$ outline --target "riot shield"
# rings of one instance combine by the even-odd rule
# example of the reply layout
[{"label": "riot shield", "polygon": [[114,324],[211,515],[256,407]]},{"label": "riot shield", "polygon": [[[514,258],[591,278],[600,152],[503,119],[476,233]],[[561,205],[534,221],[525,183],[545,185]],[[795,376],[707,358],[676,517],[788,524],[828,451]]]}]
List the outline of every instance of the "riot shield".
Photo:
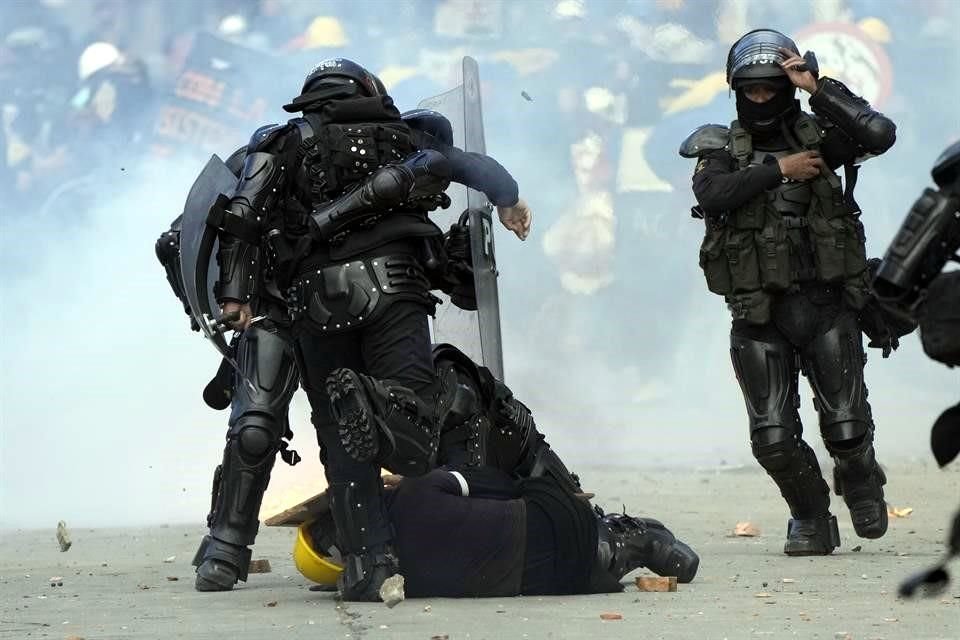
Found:
[{"label": "riot shield", "polygon": [[195,181],[185,203],[181,226],[180,245],[181,270],[184,288],[191,315],[205,336],[242,377],[246,380],[238,366],[219,326],[220,312],[213,291],[213,285],[217,278],[218,272],[216,268],[211,269],[211,256],[215,255],[217,244],[217,229],[207,224],[208,213],[220,197],[232,195],[237,183],[237,178],[218,156],[213,155]]},{"label": "riot shield", "polygon": [[[453,305],[447,296],[441,294],[444,302],[438,309],[432,324],[433,341],[454,344],[476,362],[482,362],[499,381],[504,379],[498,291],[491,204],[483,193],[455,183],[446,191],[453,203],[448,210],[432,214],[437,224],[444,229],[456,222],[464,211],[468,212],[477,306],[478,311],[465,311]],[[478,65],[472,57],[464,57],[462,65],[462,84],[448,92],[420,101],[419,107],[440,112],[449,119],[453,127],[455,145],[469,152],[485,153],[485,145]]]}]

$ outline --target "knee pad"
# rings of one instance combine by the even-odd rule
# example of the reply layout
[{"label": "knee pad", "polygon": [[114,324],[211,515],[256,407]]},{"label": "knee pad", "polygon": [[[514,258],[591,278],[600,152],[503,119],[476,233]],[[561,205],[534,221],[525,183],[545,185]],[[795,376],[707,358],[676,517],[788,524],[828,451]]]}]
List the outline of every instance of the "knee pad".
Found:
[{"label": "knee pad", "polygon": [[235,438],[239,446],[240,452],[245,458],[259,460],[269,455],[276,447],[280,439],[279,430],[270,418],[266,416],[254,414],[243,416],[237,421],[231,429],[231,436]]},{"label": "knee pad", "polygon": [[856,420],[838,422],[822,427],[821,432],[825,445],[830,453],[845,451],[850,451],[860,446],[867,439],[870,429],[868,423]]},{"label": "knee pad", "polygon": [[794,431],[783,427],[776,426],[759,429],[751,434],[752,451],[754,456],[764,469],[770,472],[783,471],[788,467],[797,451],[797,439]]}]

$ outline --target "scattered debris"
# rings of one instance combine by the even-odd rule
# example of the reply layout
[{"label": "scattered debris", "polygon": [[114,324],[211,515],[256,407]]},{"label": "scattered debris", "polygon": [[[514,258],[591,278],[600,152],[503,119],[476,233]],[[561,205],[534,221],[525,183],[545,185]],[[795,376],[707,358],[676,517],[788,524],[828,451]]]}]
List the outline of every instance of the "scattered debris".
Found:
[{"label": "scattered debris", "polygon": [[525,91],[521,91],[521,96],[526,100],[530,102],[534,101],[533,100],[531,96]]},{"label": "scattered debris", "polygon": [[733,535],[737,537],[755,537],[760,535],[760,529],[754,524],[745,520],[744,522],[737,522],[733,531]]},{"label": "scattered debris", "polygon": [[72,542],[69,537],[69,533],[66,525],[64,521],[58,521],[56,536],[60,547],[60,552],[65,552],[69,550],[72,545]]},{"label": "scattered debris", "polygon": [[893,623],[893,622],[897,622],[900,620],[896,617],[892,617],[888,618],[884,618],[884,622]]},{"label": "scattered debris", "polygon": [[441,635],[437,635],[431,636],[431,640],[449,640],[449,635],[447,634],[443,634]]},{"label": "scattered debris", "polygon": [[388,608],[394,607],[405,599],[404,588],[404,577],[400,574],[396,574],[385,580],[381,587],[379,593],[381,599]]},{"label": "scattered debris", "polygon": [[248,569],[248,573],[270,573],[272,570],[270,563],[268,559],[259,559],[255,560],[251,560]]},{"label": "scattered debris", "polygon": [[851,549],[852,552],[857,553],[861,552],[862,550],[862,545],[857,545]]},{"label": "scattered debris", "polygon": [[852,634],[848,632],[835,632],[834,637],[837,640],[853,640]]},{"label": "scattered debris", "polygon": [[178,581],[179,579],[178,577],[174,576],[167,576],[166,579],[168,581]]},{"label": "scattered debris", "polygon": [[767,598],[771,597],[771,594],[767,592],[757,592],[759,593],[755,593],[754,597],[759,598]]},{"label": "scattered debris", "polygon": [[49,579],[50,586],[53,587],[63,586],[63,578],[59,576],[54,576]]},{"label": "scattered debris", "polygon": [[72,635],[68,636],[67,636],[65,640],[84,640],[84,638],[80,636]]},{"label": "scattered debris", "polygon": [[278,605],[278,601],[270,601],[265,604],[266,607],[268,607],[272,608],[277,606]]},{"label": "scattered debris", "polygon": [[887,506],[888,516],[896,518],[905,518],[910,516],[913,511],[913,507],[901,507],[903,508],[894,507],[888,504]]},{"label": "scattered debris", "polygon": [[150,588],[150,586],[145,584],[139,584],[137,585],[140,590],[149,590]]},{"label": "scattered debris", "polygon": [[677,577],[669,576],[640,576],[635,579],[635,583],[639,591],[644,592],[677,592]]},{"label": "scattered debris", "polygon": [[175,561],[176,557],[175,555],[167,557],[162,561],[165,563],[172,563]]},{"label": "scattered debris", "polygon": [[615,612],[605,612],[600,614],[600,619],[610,621],[618,620],[622,620],[623,618],[622,614]]},{"label": "scattered debris", "polygon": [[389,626],[387,625],[381,624],[380,626],[379,624],[379,629],[384,630],[389,628]]},{"label": "scattered debris", "polygon": [[432,609],[431,605],[425,605],[423,609],[424,612],[430,612]]},{"label": "scattered debris", "polygon": [[787,584],[795,583],[796,582],[795,579],[789,578],[783,578],[782,581],[782,583]]}]

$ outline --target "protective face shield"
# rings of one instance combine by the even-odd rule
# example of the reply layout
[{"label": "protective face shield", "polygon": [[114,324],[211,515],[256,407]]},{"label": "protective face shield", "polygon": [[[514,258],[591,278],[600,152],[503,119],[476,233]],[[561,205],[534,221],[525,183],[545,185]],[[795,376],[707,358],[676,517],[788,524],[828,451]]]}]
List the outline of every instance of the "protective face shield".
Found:
[{"label": "protective face shield", "polygon": [[[757,29],[746,34],[733,44],[727,56],[726,75],[728,84],[736,93],[738,115],[744,126],[753,133],[773,132],[779,129],[780,121],[800,108],[795,97],[795,89],[780,64],[788,58],[779,49],[786,49],[799,55],[799,49],[792,39],[779,32],[768,29]],[[756,85],[764,85],[775,91],[774,97],[764,103],[754,102],[745,95],[745,89]]]}]

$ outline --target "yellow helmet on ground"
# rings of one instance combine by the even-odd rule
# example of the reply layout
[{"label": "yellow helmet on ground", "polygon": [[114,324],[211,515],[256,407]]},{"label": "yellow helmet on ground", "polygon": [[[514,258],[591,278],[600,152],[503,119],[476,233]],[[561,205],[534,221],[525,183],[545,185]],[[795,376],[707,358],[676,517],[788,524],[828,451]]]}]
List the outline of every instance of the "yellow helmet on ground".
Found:
[{"label": "yellow helmet on ground", "polygon": [[312,521],[299,526],[293,552],[294,562],[299,572],[308,579],[317,583],[330,586],[336,586],[339,575],[343,572],[343,567],[335,562],[332,558],[320,555],[313,547],[313,540],[308,528]]}]

